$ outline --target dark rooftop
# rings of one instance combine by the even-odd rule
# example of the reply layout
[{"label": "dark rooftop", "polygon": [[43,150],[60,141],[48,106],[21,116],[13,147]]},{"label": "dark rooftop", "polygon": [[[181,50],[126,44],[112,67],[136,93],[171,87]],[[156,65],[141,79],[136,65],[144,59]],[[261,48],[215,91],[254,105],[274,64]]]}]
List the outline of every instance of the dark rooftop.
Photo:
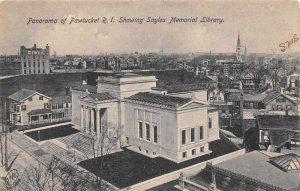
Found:
[{"label": "dark rooftop", "polygon": [[97,86],[87,85],[82,85],[74,87],[71,89],[85,92],[87,90],[91,93],[97,93]]},{"label": "dark rooftop", "polygon": [[133,73],[114,73],[112,76],[116,78],[125,78],[136,77],[141,76],[141,75]]},{"label": "dark rooftop", "polygon": [[300,116],[296,115],[258,115],[257,118],[260,130],[261,129],[283,129],[300,130]]},{"label": "dark rooftop", "polygon": [[232,152],[239,150],[232,144],[228,143],[228,140],[221,139],[214,141],[209,144],[209,148],[213,153],[199,157],[180,163],[176,163],[160,157],[154,158],[152,159],[143,155],[137,153],[126,149],[123,151],[104,156],[103,160],[105,161],[104,169],[100,170],[99,168],[95,167],[95,160],[100,160],[100,157],[95,159],[86,160],[79,163],[79,165],[91,172],[100,175],[105,180],[111,183],[119,188],[124,188],[150,179],[177,170],[214,158]]},{"label": "dark rooftop", "polygon": [[156,104],[163,105],[170,108],[175,109],[191,101],[191,99],[189,98],[184,98],[166,95],[163,95],[146,92],[141,92],[127,98],[126,99],[140,102],[144,102],[152,104]]},{"label": "dark rooftop", "polygon": [[159,88],[166,89],[168,93],[175,93],[184,92],[193,91],[202,90],[206,90],[206,88],[201,85],[197,84],[184,84],[180,85],[175,85],[171,86],[161,87]]},{"label": "dark rooftop", "polygon": [[86,96],[89,97],[96,101],[100,101],[109,100],[116,99],[116,98],[112,96],[107,92],[103,93],[91,94],[89,94]]},{"label": "dark rooftop", "polygon": [[28,113],[28,115],[34,115],[43,114],[47,114],[52,113],[52,111],[48,109],[35,109],[37,110],[33,110]]},{"label": "dark rooftop", "polygon": [[20,101],[36,93],[36,91],[26,89],[22,89],[18,91],[9,96],[8,98],[13,100],[16,101]]},{"label": "dark rooftop", "polygon": [[280,146],[288,142],[290,142],[290,134],[287,129],[272,129],[268,132],[270,133],[270,137],[271,145],[278,146]]}]

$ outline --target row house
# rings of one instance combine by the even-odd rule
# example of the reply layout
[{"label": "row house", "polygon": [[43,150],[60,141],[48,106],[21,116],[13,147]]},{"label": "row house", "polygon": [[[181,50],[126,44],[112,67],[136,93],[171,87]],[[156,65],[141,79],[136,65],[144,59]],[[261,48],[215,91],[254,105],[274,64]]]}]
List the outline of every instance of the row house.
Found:
[{"label": "row house", "polygon": [[297,115],[298,113],[298,106],[297,102],[288,96],[282,93],[272,91],[267,94],[244,94],[243,97],[243,106],[244,112],[249,112],[249,110],[257,113],[264,114],[287,115],[287,114],[292,115]]}]

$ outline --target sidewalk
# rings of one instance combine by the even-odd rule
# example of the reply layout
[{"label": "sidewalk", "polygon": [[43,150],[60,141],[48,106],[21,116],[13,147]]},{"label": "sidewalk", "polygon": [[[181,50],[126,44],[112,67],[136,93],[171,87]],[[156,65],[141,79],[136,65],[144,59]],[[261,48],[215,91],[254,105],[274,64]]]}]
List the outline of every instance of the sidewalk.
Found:
[{"label": "sidewalk", "polygon": [[[75,152],[75,159],[74,156],[74,152],[72,152],[72,150],[65,149],[58,145],[62,144],[57,144],[57,140],[52,140],[46,141],[40,145],[31,141],[28,137],[21,132],[14,131],[8,135],[8,139],[27,154],[29,155],[41,164],[46,165],[50,162],[53,157],[54,156],[55,156],[68,165],[78,169],[83,172],[88,173],[91,178],[96,176],[95,175],[78,165],[76,164],[79,162],[84,159],[81,153],[79,152]],[[113,190],[118,190],[118,188],[103,180],[104,182],[102,183],[109,185],[112,191]]]}]

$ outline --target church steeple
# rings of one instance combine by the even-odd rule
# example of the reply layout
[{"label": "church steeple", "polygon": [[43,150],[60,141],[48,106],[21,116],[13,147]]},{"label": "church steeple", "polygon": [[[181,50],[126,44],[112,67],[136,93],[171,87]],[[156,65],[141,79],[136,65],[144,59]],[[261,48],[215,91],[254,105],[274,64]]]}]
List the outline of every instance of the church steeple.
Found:
[{"label": "church steeple", "polygon": [[238,32],[238,34],[237,47],[241,47],[240,40],[240,34]]},{"label": "church steeple", "polygon": [[237,61],[242,62],[241,50],[240,35],[238,32],[238,36],[236,50],[236,57]]}]

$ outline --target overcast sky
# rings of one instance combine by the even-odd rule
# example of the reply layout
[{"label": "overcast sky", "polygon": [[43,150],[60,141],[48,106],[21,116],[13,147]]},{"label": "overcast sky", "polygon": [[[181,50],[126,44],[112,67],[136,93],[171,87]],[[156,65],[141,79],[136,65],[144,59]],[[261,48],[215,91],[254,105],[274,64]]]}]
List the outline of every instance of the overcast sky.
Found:
[{"label": "overcast sky", "polygon": [[[269,2],[263,1],[255,2],[239,1],[223,2],[219,1],[211,2],[200,2],[196,1],[184,2],[161,2],[157,1],[145,2],[138,1],[124,2],[112,2],[19,2],[0,2],[0,54],[16,54],[21,45],[31,48],[35,42],[38,47],[44,47],[49,44],[51,52],[56,51],[57,55],[70,54],[93,54],[109,52],[158,52],[163,46],[164,52],[210,52],[234,52],[239,31],[242,45],[247,47],[247,53],[281,53],[279,44],[291,39],[295,33],[300,37],[300,7],[296,1],[277,1]],[[146,18],[150,16],[154,18],[160,17],[169,19],[176,16],[180,18],[191,17],[198,17],[199,21],[203,16],[214,18],[223,18],[225,22],[221,24],[203,23],[187,23],[171,24],[165,23],[151,24],[147,23],[139,24],[129,24],[115,23],[106,25],[101,23],[93,24],[26,24],[29,17],[37,19],[55,18],[59,19],[72,17],[83,18],[114,17],[118,21],[119,17],[138,18]],[[300,40],[287,49],[284,53],[300,52]]]}]

